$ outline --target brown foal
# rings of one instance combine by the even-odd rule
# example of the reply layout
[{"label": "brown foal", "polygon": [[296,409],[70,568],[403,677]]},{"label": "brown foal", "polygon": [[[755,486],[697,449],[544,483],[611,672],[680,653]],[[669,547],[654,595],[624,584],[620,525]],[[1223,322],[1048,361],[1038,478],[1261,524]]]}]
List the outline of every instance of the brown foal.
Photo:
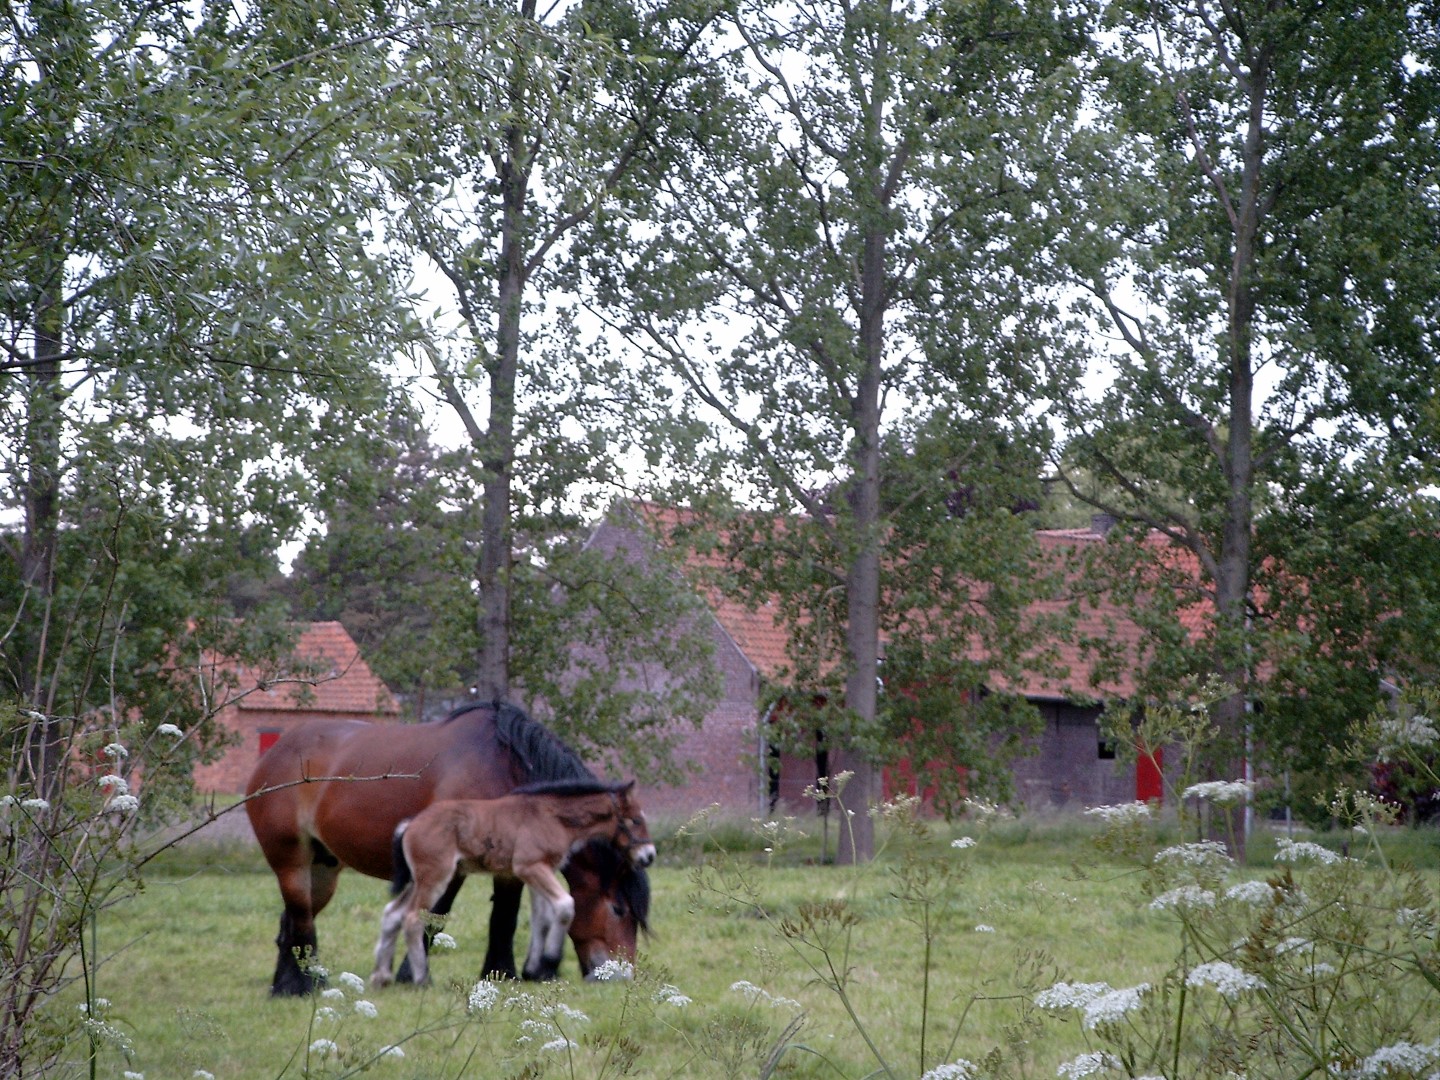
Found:
[{"label": "brown foal", "polygon": [[575,913],[574,901],[557,873],[572,852],[594,838],[608,839],[638,867],[648,866],[656,855],[642,810],[633,793],[634,781],[616,785],[584,780],[531,784],[492,800],[439,800],[397,828],[396,886],[401,889],[384,910],[370,983],[378,988],[391,982],[396,938],[403,929],[409,963],[416,983],[428,982],[428,966],[424,943],[427,915],[457,875],[476,873],[513,876],[532,888],[532,895],[547,902],[553,917],[543,947],[558,954]]}]

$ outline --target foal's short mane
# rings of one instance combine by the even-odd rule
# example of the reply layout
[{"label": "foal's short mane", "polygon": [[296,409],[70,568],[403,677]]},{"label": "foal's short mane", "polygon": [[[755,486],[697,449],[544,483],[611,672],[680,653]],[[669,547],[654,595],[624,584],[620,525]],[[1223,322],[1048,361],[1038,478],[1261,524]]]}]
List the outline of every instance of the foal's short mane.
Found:
[{"label": "foal's short mane", "polygon": [[524,784],[512,790],[511,794],[526,794],[572,796],[585,796],[606,793],[617,793],[625,789],[629,784],[622,782],[611,782],[592,777],[584,778],[553,780],[545,780]]}]

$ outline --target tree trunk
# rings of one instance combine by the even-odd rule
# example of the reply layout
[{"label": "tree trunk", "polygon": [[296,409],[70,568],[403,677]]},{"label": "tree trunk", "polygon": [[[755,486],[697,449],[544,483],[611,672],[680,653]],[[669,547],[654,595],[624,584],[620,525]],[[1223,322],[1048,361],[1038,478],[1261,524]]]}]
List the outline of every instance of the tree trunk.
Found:
[{"label": "tree trunk", "polygon": [[[884,346],[885,231],[878,212],[868,225],[862,264],[860,342],[864,365],[853,399],[853,430],[851,511],[854,543],[846,580],[847,612],[846,639],[847,656],[846,707],[866,732],[876,731],[880,650],[879,629],[881,524],[880,501],[880,387]],[[844,804],[854,815],[841,829],[837,860],[843,864],[867,861],[874,855],[874,825],[868,811],[878,795],[877,772],[870,758],[847,751],[845,767],[855,772],[845,792]]]},{"label": "tree trunk", "polygon": [[61,414],[64,392],[59,369],[64,337],[63,256],[56,252],[42,264],[34,320],[34,363],[27,369],[28,395],[25,436],[28,461],[24,493],[25,522],[19,569],[27,618],[19,682],[22,700],[43,718],[37,721],[29,747],[29,763],[38,796],[48,799],[56,798],[61,787],[62,736],[55,715],[57,685],[46,681],[58,536],[58,507],[61,461]]},{"label": "tree trunk", "polygon": [[[1227,495],[1215,584],[1217,621],[1215,673],[1236,691],[1217,705],[1213,713],[1221,734],[1208,770],[1215,779],[1243,778],[1248,750],[1248,699],[1250,687],[1249,624],[1252,549],[1254,464],[1254,395],[1253,328],[1256,305],[1255,275],[1262,214],[1262,175],[1265,151],[1265,107],[1270,71],[1269,53],[1263,49],[1250,57],[1250,104],[1238,198],[1233,201],[1233,248],[1227,295],[1228,402],[1229,412],[1223,466]],[[1214,815],[1211,834],[1230,843],[1237,858],[1245,858],[1244,808]]]},{"label": "tree trunk", "polygon": [[[510,692],[511,571],[513,558],[513,530],[511,518],[512,475],[515,447],[516,389],[525,283],[526,208],[530,164],[523,131],[516,120],[506,132],[506,152],[499,171],[502,204],[501,255],[497,293],[497,346],[490,374],[490,415],[482,455],[485,472],[481,548],[478,563],[480,654],[478,659],[477,694],[483,700],[506,700]],[[524,116],[527,72],[523,56],[517,56],[511,70],[510,94],[513,117]],[[522,4],[522,17],[534,19],[536,9],[533,0]]]}]

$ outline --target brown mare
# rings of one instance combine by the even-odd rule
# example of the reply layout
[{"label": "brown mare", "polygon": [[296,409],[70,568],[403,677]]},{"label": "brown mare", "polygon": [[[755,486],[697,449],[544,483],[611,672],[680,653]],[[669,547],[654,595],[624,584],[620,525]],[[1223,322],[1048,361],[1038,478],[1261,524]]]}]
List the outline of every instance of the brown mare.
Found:
[{"label": "brown mare", "polygon": [[[523,784],[551,780],[595,780],[594,775],[568,747],[515,706],[500,703],[463,706],[442,721],[413,725],[374,725],[359,721],[314,721],[290,730],[263,755],[247,786],[247,811],[265,857],[276,875],[283,901],[273,995],[306,994],[315,984],[297,960],[316,950],[315,918],[333,897],[339,872],[346,867],[387,881],[393,878],[392,841],[397,826],[438,799],[482,799],[503,796]],[[569,931],[586,978],[610,957],[634,958],[638,930],[648,926],[649,878],[611,845],[599,840],[576,852],[565,869],[576,907]],[[516,972],[513,940],[523,883],[513,876],[496,875],[484,972],[513,978]],[[523,973],[527,979],[553,979],[561,961],[563,940],[547,932],[552,919],[548,903],[532,891],[532,938]],[[447,912],[463,878],[457,877],[433,910]]]},{"label": "brown mare", "polygon": [[378,988],[391,983],[396,938],[403,928],[413,982],[429,982],[425,940],[429,913],[456,877],[474,873],[513,875],[547,900],[555,916],[550,932],[557,952],[574,916],[575,902],[556,874],[572,853],[593,840],[608,840],[638,867],[648,866],[656,856],[643,813],[633,793],[634,781],[617,785],[594,781],[560,781],[527,785],[495,800],[439,800],[396,829],[396,896],[384,909],[370,983]]}]

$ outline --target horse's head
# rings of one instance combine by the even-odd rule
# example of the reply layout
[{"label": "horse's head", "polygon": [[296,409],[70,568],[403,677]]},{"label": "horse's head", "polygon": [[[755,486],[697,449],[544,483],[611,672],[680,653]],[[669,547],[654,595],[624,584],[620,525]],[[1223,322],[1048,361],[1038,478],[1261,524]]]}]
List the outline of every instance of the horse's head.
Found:
[{"label": "horse's head", "polygon": [[646,867],[655,861],[656,848],[648,833],[648,826],[643,811],[634,792],[635,782],[631,780],[613,791],[617,821],[617,830],[614,841],[616,847],[627,853],[633,865],[637,867]]},{"label": "horse's head", "polygon": [[648,875],[631,864],[628,855],[606,840],[595,840],[581,847],[564,866],[563,871],[575,901],[575,914],[569,930],[584,978],[597,978],[597,971],[609,960],[634,962],[639,931],[648,929],[650,894]]}]

